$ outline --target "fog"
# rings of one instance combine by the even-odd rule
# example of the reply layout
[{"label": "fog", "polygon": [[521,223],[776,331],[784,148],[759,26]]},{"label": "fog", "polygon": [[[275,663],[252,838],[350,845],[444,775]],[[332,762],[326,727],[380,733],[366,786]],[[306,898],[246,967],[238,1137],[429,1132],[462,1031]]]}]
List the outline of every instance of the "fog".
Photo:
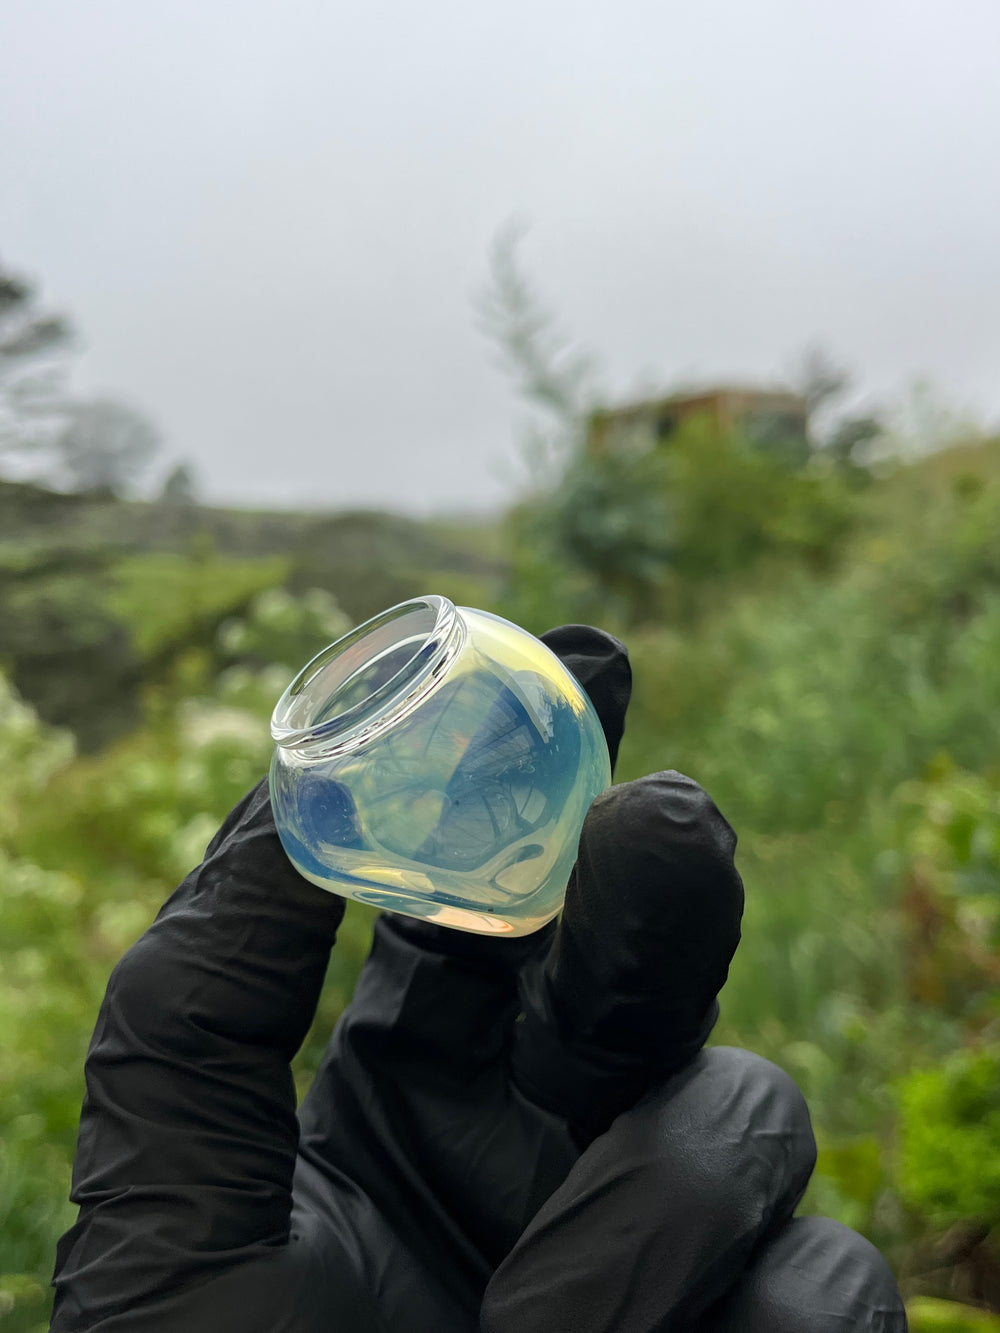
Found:
[{"label": "fog", "polygon": [[41,0],[7,8],[0,23],[0,259],[39,281],[46,304],[73,317],[83,345],[73,381],[80,393],[107,392],[145,411],[164,434],[163,467],[189,457],[206,499],[257,506],[382,506],[416,513],[496,507],[515,493],[524,410],[477,325],[473,301],[487,280],[490,242],[512,215],[529,222],[521,262],[565,330],[598,356],[609,401],[687,380],[780,380],[804,345],[819,341],[854,370],[859,402],[891,403],[919,373],[988,419],[1000,418],[1000,167],[1000,8],[991,0],[913,5],[902,0],[850,0],[837,6],[719,0],[698,6],[456,3],[212,3]]}]

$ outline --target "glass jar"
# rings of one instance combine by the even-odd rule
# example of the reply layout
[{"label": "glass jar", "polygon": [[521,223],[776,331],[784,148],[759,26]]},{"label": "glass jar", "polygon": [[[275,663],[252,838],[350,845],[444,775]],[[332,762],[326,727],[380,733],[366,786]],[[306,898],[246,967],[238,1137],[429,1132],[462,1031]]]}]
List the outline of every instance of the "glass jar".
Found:
[{"label": "glass jar", "polygon": [[270,770],[271,799],[279,836],[291,861],[305,878],[344,897],[473,932],[521,935],[535,931],[557,914],[562,904],[587,808],[611,780],[608,750],[597,715],[579,683],[543,643],[512,623],[484,611],[455,606],[443,596],[426,596],[394,606],[326,648],[301,671],[275,706],[270,729],[276,744]]}]

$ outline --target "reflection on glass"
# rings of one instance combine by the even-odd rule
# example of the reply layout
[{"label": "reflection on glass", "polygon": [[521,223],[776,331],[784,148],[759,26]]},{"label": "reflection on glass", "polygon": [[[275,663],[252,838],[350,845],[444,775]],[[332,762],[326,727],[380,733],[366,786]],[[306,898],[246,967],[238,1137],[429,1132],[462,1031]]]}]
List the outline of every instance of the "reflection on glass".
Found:
[{"label": "reflection on glass", "polygon": [[292,861],[306,878],[341,895],[470,931],[522,934],[538,929],[560,909],[586,809],[611,778],[606,744],[593,708],[572,676],[543,644],[511,623],[481,611],[455,607],[443,597],[425,597],[389,610],[333,645],[307,666],[276,706],[271,729],[277,743],[271,770],[272,803],[281,840]]}]

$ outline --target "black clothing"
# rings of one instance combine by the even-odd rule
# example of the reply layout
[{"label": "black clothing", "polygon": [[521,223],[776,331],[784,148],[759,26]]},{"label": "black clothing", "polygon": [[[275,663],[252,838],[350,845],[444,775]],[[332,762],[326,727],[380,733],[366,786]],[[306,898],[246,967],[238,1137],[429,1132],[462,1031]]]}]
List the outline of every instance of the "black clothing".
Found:
[{"label": "black clothing", "polygon": [[[377,921],[372,953],[298,1115],[289,1065],[312,1019],[344,903],[299,877],[281,851],[263,782],[229,816],[204,858],[113,971],[91,1044],[72,1195],[81,1212],[56,1254],[54,1333],[167,1333],[551,1333],[640,1333],[694,1328],[709,1333],[899,1333],[907,1327],[894,1282],[880,1256],[856,1234],[822,1219],[789,1220],[814,1165],[809,1115],[793,1082],[769,1062],[735,1049],[700,1050],[717,1015],[716,998],[738,940],[743,891],[732,861],[735,837],[710,800],[691,780],[667,772],[611,789],[591,808],[561,924],[515,940],[473,936],[390,914]],[[547,637],[593,697],[614,754],[621,736],[630,681],[625,650],[607,634],[574,625]]]}]

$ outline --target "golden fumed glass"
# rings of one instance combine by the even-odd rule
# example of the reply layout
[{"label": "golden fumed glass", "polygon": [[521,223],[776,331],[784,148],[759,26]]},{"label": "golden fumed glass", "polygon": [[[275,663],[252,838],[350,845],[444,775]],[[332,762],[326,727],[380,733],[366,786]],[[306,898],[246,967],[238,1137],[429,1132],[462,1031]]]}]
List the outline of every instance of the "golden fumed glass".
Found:
[{"label": "golden fumed glass", "polygon": [[587,808],[611,780],[607,746],[593,706],[573,676],[544,644],[519,627],[487,612],[455,606],[443,596],[425,596],[389,609],[328,647],[304,668],[277,703],[270,726],[276,745],[270,771],[271,799],[278,831],[289,859],[307,879],[344,897],[471,932],[522,935],[536,930],[560,911]]}]

